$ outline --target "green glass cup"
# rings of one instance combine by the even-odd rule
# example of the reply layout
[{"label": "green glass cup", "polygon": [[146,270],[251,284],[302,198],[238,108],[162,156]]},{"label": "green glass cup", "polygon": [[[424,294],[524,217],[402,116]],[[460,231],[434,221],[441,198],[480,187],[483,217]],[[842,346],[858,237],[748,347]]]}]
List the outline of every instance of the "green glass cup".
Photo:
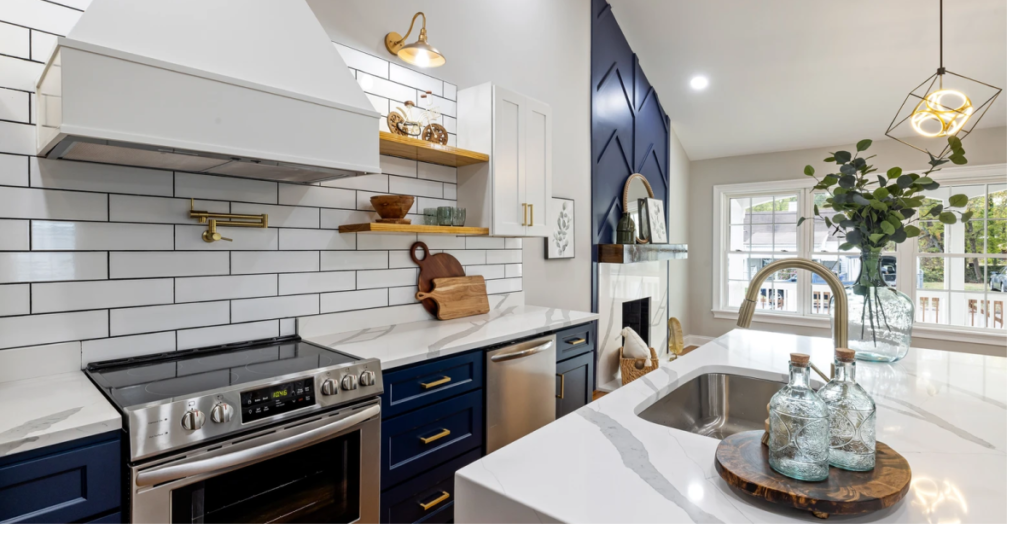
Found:
[{"label": "green glass cup", "polygon": [[457,227],[461,227],[465,225],[466,219],[466,208],[455,207],[453,211],[452,225]]},{"label": "green glass cup", "polygon": [[437,221],[437,225],[442,226],[452,226],[453,217],[454,211],[453,207],[444,206],[446,207],[438,207],[436,210]]},{"label": "green glass cup", "polygon": [[433,226],[437,225],[436,209],[434,208],[423,209],[424,221],[424,225]]}]

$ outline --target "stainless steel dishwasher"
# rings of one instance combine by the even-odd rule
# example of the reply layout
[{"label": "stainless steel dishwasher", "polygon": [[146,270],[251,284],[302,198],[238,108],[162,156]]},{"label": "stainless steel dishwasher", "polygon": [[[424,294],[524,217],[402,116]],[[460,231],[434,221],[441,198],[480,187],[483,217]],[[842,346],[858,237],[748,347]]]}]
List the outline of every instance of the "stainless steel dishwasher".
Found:
[{"label": "stainless steel dishwasher", "polygon": [[555,420],[556,410],[555,384],[556,362],[555,334],[513,344],[489,351],[486,358],[487,402],[486,421],[487,454],[493,452],[523,436]]}]

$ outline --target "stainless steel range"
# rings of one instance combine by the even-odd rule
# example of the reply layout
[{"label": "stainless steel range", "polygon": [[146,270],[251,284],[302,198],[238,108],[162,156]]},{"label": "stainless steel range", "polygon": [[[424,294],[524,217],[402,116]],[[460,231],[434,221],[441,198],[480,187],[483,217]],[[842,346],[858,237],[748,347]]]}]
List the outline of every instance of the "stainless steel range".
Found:
[{"label": "stainless steel range", "polygon": [[130,476],[128,503],[132,522],[155,523],[342,522],[377,522],[379,506],[380,396],[383,392],[379,359],[356,359],[291,337],[177,353],[88,364],[86,373],[123,414],[127,445],[125,452]]}]

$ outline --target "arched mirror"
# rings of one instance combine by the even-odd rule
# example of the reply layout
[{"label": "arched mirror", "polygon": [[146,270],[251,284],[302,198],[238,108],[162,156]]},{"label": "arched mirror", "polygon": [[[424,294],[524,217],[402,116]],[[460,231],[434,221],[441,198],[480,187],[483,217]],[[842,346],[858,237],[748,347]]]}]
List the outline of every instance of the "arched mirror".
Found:
[{"label": "arched mirror", "polygon": [[637,173],[629,176],[626,181],[623,189],[622,204],[624,213],[629,214],[636,226],[636,243],[641,244],[649,243],[650,233],[639,218],[639,200],[646,198],[654,198],[654,193],[647,179],[641,174]]}]

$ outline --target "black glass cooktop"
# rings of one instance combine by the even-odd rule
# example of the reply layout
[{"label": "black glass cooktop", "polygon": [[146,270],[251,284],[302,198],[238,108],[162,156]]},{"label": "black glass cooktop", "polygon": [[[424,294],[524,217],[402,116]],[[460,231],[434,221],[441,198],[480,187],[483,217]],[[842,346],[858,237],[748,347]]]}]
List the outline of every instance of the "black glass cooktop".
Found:
[{"label": "black glass cooktop", "polygon": [[350,363],[359,359],[304,342],[296,337],[251,342],[241,345],[215,347],[168,354],[163,354],[89,364],[85,372],[119,407],[124,408],[174,398],[204,394],[229,386],[298,373],[317,368]]}]

